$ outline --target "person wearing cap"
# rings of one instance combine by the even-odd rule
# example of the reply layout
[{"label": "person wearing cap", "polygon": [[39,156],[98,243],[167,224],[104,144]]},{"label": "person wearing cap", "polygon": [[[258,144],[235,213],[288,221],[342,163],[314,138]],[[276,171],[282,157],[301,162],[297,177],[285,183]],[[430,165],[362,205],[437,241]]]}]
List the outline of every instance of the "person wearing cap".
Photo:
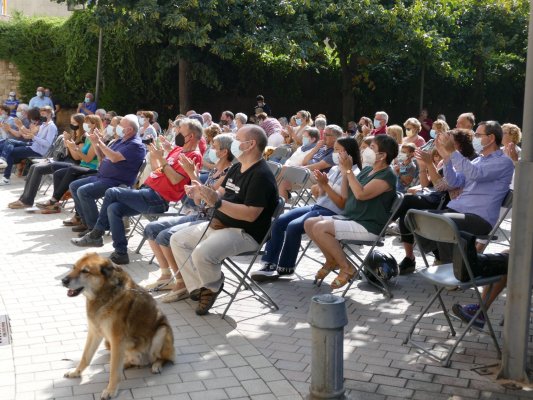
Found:
[{"label": "person wearing cap", "polygon": [[44,87],[40,86],[38,86],[36,92],[36,96],[35,96],[30,100],[29,104],[29,108],[37,107],[42,108],[40,107],[50,106],[53,111],[54,109],[54,105],[51,99],[51,98],[45,96],[44,89],[45,91]]},{"label": "person wearing cap", "polygon": [[14,91],[10,91],[8,97],[4,102],[4,106],[8,107],[9,111],[9,116],[12,117],[16,117],[16,114],[17,108],[20,102],[16,97],[16,92]]},{"label": "person wearing cap", "polygon": [[[85,115],[91,115],[95,113],[97,109],[97,105],[95,101],[94,100],[94,96],[92,93],[88,92],[85,96],[84,101],[78,104],[77,113],[82,113]],[[105,110],[104,113],[105,115]]]},{"label": "person wearing cap", "polygon": [[99,214],[96,202],[100,198],[104,196],[107,189],[121,185],[133,186],[146,154],[146,149],[138,134],[139,124],[136,115],[128,114],[122,118],[116,129],[117,139],[110,147],[105,144],[99,132],[94,132],[89,136],[100,162],[97,174],[74,181],[68,186],[74,200],[76,210],[80,216],[82,224],[73,228],[74,232],[80,232],[80,235],[87,233],[94,228]]},{"label": "person wearing cap", "polygon": [[0,169],[5,167],[3,177],[0,181],[0,186],[6,185],[10,184],[10,177],[13,164],[29,157],[43,157],[48,151],[52,145],[57,135],[58,130],[52,119],[52,107],[46,106],[39,109],[42,123],[39,129],[36,133],[23,133],[23,139],[32,140],[29,142],[11,139],[6,140],[0,144]]}]

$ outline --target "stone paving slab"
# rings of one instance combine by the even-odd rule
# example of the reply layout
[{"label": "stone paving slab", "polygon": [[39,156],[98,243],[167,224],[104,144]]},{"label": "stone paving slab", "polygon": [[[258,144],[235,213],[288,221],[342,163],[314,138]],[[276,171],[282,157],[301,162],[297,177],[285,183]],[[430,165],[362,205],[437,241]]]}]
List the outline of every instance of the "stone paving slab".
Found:
[{"label": "stone paving slab", "polygon": [[[314,294],[331,293],[328,277],[320,288],[313,285],[314,274],[319,267],[320,254],[312,247],[293,278],[265,284],[264,288],[281,307],[276,312],[257,301],[247,292],[242,292],[223,321],[220,316],[229,298],[222,294],[210,315],[200,317],[195,315],[193,302],[189,300],[171,304],[160,304],[174,329],[177,365],[166,366],[161,375],[154,375],[146,368],[125,371],[118,399],[302,399],[309,393],[312,342],[307,316],[309,300]],[[13,331],[13,344],[0,348],[0,399],[97,399],[108,379],[109,355],[103,348],[99,349],[90,367],[84,372],[82,380],[63,378],[63,373],[79,360],[87,331],[83,297],[69,299],[59,280],[86,250],[77,248],[68,242],[74,234],[60,222],[71,215],[67,212],[48,215],[30,214],[22,210],[10,210],[5,207],[22,193],[23,181],[14,177],[10,186],[0,188],[0,227],[3,237],[0,243],[0,312],[9,314]],[[488,338],[475,332],[469,333],[452,359],[451,367],[447,369],[403,342],[406,332],[433,292],[432,288],[415,274],[396,279],[393,288],[394,297],[390,300],[364,282],[355,282],[346,299],[349,322],[345,330],[344,353],[345,384],[348,396],[354,399],[533,399],[533,393],[510,391],[474,372],[472,368],[497,362],[495,349]],[[449,342],[445,318],[436,310],[420,327],[416,337],[443,352],[442,342]],[[147,244],[126,268],[137,282],[155,279],[157,266],[149,263],[151,256]],[[503,317],[503,296],[490,310],[500,342],[502,329],[497,323]],[[469,301],[474,293],[453,291],[446,294],[446,304]],[[401,260],[402,251],[397,237],[387,237],[385,249]],[[106,256],[112,252],[111,238],[105,237],[105,246],[97,251]],[[130,249],[135,250],[140,238],[136,236],[130,240]]]}]

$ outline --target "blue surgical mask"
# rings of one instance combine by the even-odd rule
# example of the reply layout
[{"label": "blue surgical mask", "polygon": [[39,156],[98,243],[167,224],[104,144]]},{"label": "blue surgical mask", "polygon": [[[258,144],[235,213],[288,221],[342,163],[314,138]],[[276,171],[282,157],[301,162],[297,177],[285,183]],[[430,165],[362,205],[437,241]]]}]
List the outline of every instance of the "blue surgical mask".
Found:
[{"label": "blue surgical mask", "polygon": [[308,137],[304,137],[306,136],[302,137],[302,144],[303,146],[307,146],[310,142],[310,138]]},{"label": "blue surgical mask", "polygon": [[124,134],[123,127],[119,125],[117,125],[116,130],[115,128],[116,133],[119,138],[123,138],[124,136]]},{"label": "blue surgical mask", "polygon": [[38,97],[43,97],[43,92],[41,91],[37,91],[36,94]]},{"label": "blue surgical mask", "polygon": [[433,128],[432,130],[431,128],[430,133],[431,138],[434,138],[432,139],[436,138],[436,132]]},{"label": "blue surgical mask", "polygon": [[86,103],[90,103],[91,101],[91,99],[87,97],[84,99],[85,104]]},{"label": "blue surgical mask", "polygon": [[214,164],[215,164],[219,161],[219,157],[216,155],[216,151],[214,148],[210,148],[212,149],[209,149],[208,157],[210,161]]},{"label": "blue surgical mask", "polygon": [[302,124],[302,119],[300,118],[296,118],[295,121],[298,127],[299,126]]},{"label": "blue surgical mask", "polygon": [[374,128],[377,129],[379,129],[381,126],[381,121],[376,119],[374,119],[373,124],[374,124]]}]

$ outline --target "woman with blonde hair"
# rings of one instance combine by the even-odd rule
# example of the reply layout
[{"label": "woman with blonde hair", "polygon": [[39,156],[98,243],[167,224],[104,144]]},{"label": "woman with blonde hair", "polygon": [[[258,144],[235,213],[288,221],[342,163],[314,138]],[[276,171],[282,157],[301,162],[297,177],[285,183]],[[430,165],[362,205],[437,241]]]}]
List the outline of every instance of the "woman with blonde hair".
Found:
[{"label": "woman with blonde hair", "polygon": [[289,125],[288,128],[288,132],[291,138],[297,147],[302,146],[302,138],[303,132],[307,126],[312,126],[313,122],[312,117],[310,112],[305,110],[301,110],[296,113],[295,122],[298,127],[294,128]]},{"label": "woman with blonde hair", "polygon": [[502,143],[502,149],[505,154],[515,162],[519,161],[521,149],[518,145],[521,142],[522,134],[521,130],[516,124],[506,123],[502,125],[503,134]]},{"label": "woman with blonde hair", "polygon": [[399,146],[402,144],[403,140],[403,129],[401,126],[397,125],[391,125],[386,128],[386,134],[391,137],[395,139]]},{"label": "woman with blonde hair", "polygon": [[409,118],[404,122],[404,126],[406,129],[406,136],[401,143],[413,143],[418,148],[422,147],[426,143],[425,139],[421,136],[419,134],[422,128],[421,124],[419,120],[415,118]]}]

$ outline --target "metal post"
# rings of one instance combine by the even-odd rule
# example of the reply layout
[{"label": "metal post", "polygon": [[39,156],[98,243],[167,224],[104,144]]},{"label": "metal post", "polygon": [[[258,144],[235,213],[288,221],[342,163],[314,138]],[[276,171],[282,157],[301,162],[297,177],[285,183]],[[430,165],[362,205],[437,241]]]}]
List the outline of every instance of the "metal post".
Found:
[{"label": "metal post", "polygon": [[533,172],[533,52],[531,46],[533,42],[533,0],[531,0],[528,41],[528,45],[523,124],[523,135],[521,159],[518,163],[515,178],[515,184],[516,192],[513,197],[512,228],[512,238],[508,277],[508,293],[504,319],[502,364],[498,377],[519,381],[528,381],[526,370],[527,363],[528,335],[530,315],[530,304],[532,277],[533,253],[533,205],[530,201],[533,197],[533,189],[531,183]]},{"label": "metal post", "polygon": [[102,50],[103,34],[103,30],[101,26],[99,29],[98,49],[97,62],[96,80],[95,91],[95,101],[98,105],[99,95],[99,90],[101,75],[101,66]]},{"label": "metal post", "polygon": [[312,296],[308,319],[312,329],[312,349],[311,382],[309,400],[328,399],[344,399],[343,352],[344,326],[348,323],[344,298],[328,294]]}]

